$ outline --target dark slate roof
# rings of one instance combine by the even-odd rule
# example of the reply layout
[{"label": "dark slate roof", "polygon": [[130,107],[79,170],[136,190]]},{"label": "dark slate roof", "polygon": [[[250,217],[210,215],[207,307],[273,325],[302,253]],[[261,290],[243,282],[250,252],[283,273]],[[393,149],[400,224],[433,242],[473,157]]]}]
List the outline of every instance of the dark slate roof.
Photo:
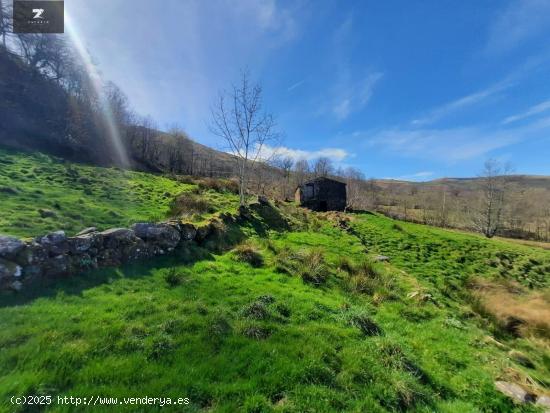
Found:
[{"label": "dark slate roof", "polygon": [[321,182],[325,182],[328,181],[337,183],[342,185],[346,185],[347,184],[343,182],[338,180],[326,177],[317,177],[304,182],[303,185],[311,183]]}]

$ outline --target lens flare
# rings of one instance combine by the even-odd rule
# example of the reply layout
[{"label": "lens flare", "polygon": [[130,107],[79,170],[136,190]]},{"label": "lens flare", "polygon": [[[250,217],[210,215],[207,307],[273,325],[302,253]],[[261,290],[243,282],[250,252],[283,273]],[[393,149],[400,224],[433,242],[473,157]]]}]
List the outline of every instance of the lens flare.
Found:
[{"label": "lens flare", "polygon": [[65,13],[65,30],[69,37],[70,41],[73,45],[86,71],[95,94],[100,104],[101,114],[108,130],[108,136],[116,153],[115,154],[120,165],[124,167],[128,167],[130,163],[123,143],[121,137],[119,129],[113,115],[112,109],[105,93],[104,84],[96,67],[93,63],[90,55],[85,47],[73,21],[66,11]]}]

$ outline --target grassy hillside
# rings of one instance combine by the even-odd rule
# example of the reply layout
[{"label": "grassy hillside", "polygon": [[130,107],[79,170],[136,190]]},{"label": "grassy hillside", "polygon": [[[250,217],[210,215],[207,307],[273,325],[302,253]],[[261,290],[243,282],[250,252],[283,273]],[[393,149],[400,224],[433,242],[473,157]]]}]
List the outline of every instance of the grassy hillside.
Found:
[{"label": "grassy hillside", "polygon": [[[488,411],[537,411],[530,406],[517,406],[494,389],[494,379],[526,380],[529,376],[536,391],[547,391],[550,384],[548,342],[543,336],[513,336],[479,315],[467,299],[468,279],[477,274],[489,281],[516,280],[541,290],[547,283],[550,252],[491,241],[366,214],[351,216],[349,224],[339,223],[328,215],[306,214],[287,205],[286,212],[292,231],[266,230],[280,220],[276,211],[259,215],[250,224],[230,229],[225,244],[247,235],[248,241],[227,252],[195,248],[180,252],[175,257],[88,274],[58,283],[45,291],[28,291],[19,296],[2,296],[0,343],[0,401],[14,394],[95,395],[115,397],[150,396],[190,397],[189,411],[246,412],[433,411],[453,412]],[[533,365],[524,367],[508,355],[510,348],[525,355]],[[491,259],[506,255],[512,263],[505,273]],[[392,263],[373,263],[371,259],[379,253],[388,254]],[[74,411],[74,407],[51,406],[49,411]],[[95,407],[96,411],[113,411],[113,407]],[[182,409],[165,407],[163,411],[178,411]],[[133,410],[117,405],[117,411]]]},{"label": "grassy hillside", "polygon": [[[171,203],[178,194],[198,192],[197,184],[183,183],[158,175],[122,170],[115,168],[102,168],[67,162],[57,158],[37,153],[26,153],[0,149],[0,229],[0,233],[26,237],[40,235],[49,231],[61,229],[73,234],[88,226],[95,226],[101,229],[120,226],[127,226],[132,223],[142,221],[159,221],[168,218]],[[237,197],[227,193],[222,196],[214,191],[204,191],[201,197],[212,206],[202,214],[191,218],[201,220],[215,212],[233,209],[237,204]]]}]

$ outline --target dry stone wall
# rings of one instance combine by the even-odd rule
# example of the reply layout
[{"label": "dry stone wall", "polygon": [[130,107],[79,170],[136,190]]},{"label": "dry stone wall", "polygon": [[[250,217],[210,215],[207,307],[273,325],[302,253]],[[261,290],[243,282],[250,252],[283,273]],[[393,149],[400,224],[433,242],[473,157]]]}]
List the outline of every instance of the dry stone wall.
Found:
[{"label": "dry stone wall", "polygon": [[0,235],[0,289],[10,289],[18,291],[37,280],[73,275],[95,268],[119,265],[132,260],[149,258],[170,253],[182,245],[195,242],[200,244],[212,234],[223,230],[224,224],[235,219],[229,214],[224,214],[219,219],[215,219],[200,227],[178,221],[171,221],[160,223],[137,223],[128,228],[116,228],[100,231],[93,227],[85,229],[75,236],[69,237],[62,231],[57,231],[26,241],[13,237]]}]

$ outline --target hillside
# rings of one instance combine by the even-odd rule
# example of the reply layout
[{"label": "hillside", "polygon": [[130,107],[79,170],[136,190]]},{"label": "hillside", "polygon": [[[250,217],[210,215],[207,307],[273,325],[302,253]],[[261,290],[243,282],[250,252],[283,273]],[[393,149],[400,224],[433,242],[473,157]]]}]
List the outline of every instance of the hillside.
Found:
[{"label": "hillside", "polygon": [[171,210],[178,195],[185,193],[192,199],[199,190],[205,204],[188,217],[189,221],[201,221],[217,213],[236,208],[238,201],[237,197],[230,193],[220,194],[207,188],[203,192],[199,187],[200,181],[187,180],[185,183],[157,175],[111,168],[95,167],[71,162],[38,153],[29,153],[0,149],[0,233],[26,237],[41,235],[49,231],[61,229],[70,234],[75,234],[84,228],[94,226],[100,229],[127,225],[141,221],[158,221],[171,217]]},{"label": "hillside", "polygon": [[[537,397],[550,392],[549,296],[550,251],[417,224],[401,222],[377,214],[310,213],[287,202],[271,206],[253,206],[248,219],[228,224],[223,235],[165,257],[115,268],[97,270],[14,293],[0,293],[0,404],[5,411],[27,411],[24,407],[7,404],[11,395],[100,396],[99,404],[114,402],[103,398],[117,397],[117,411],[136,411],[136,406],[124,406],[122,397],[189,397],[185,411],[244,412],[439,411],[536,412],[533,404],[517,404],[496,390],[495,381],[517,384]],[[218,213],[236,210],[235,196],[221,185],[178,181],[156,175],[74,164],[37,154],[2,152],[2,212],[1,232],[30,236],[61,227],[73,232],[89,225],[125,225],[131,220],[163,219],[170,209],[170,196],[182,192],[197,201],[201,199],[216,209],[196,216],[183,214],[185,219],[203,220]],[[74,411],[74,407],[52,404],[45,411]],[[38,208],[54,211],[56,215],[39,219]],[[94,411],[113,411],[113,407],[95,406]],[[162,411],[181,411],[181,407],[165,406]],[[148,406],[147,411],[159,411],[160,407]],[[180,214],[188,206],[180,203]]]},{"label": "hillside", "polygon": [[[475,230],[472,215],[483,196],[481,190],[483,182],[482,178],[444,178],[425,182],[412,182],[392,180],[373,180],[367,190],[370,194],[372,206],[379,211],[400,219],[446,227],[448,226],[462,229]],[[550,176],[511,175],[506,177],[505,207],[503,213],[503,223],[499,235],[509,237],[546,241],[550,240]]]}]

